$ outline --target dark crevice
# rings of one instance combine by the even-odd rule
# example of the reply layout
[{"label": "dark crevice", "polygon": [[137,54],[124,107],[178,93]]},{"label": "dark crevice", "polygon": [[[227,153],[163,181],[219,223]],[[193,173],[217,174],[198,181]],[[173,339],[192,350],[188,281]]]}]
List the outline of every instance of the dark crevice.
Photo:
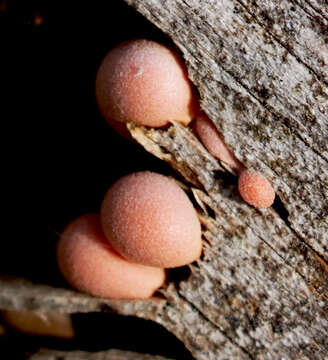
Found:
[{"label": "dark crevice", "polygon": [[[163,326],[151,321],[129,316],[125,317],[114,315],[98,313],[93,313],[89,314],[77,314],[73,315],[73,322],[80,348],[89,351],[96,351],[100,349],[118,348],[120,349],[166,356],[175,359],[192,359],[182,343],[173,334],[166,330]],[[148,341],[151,337],[152,341]]]},{"label": "dark crevice", "polygon": [[[212,241],[211,240],[206,237],[208,236],[203,236],[202,239],[202,241],[206,243],[210,246],[212,245]],[[201,255],[201,260],[203,260],[205,255],[206,255],[204,251],[204,249]]]},{"label": "dark crevice", "polygon": [[185,281],[189,279],[192,274],[190,267],[186,266],[181,267],[169,269],[167,271],[167,283],[174,282],[174,284],[179,285],[179,283]]},{"label": "dark crevice", "polygon": [[[314,208],[309,205],[305,200],[305,199],[298,194],[297,197],[299,199],[314,213],[315,213],[317,217],[321,214],[316,211],[318,210]],[[274,168],[269,168],[273,171],[277,178],[280,178],[280,179],[280,181],[284,183],[289,189],[291,189],[290,185],[283,180],[280,177],[280,173],[279,175]],[[308,170],[310,169],[305,168]]]},{"label": "dark crevice", "polygon": [[[274,203],[273,206],[274,209],[280,217],[284,222],[285,224],[294,235],[301,242],[307,247],[315,254],[328,266],[328,263],[326,259],[308,243],[306,241],[293,227],[292,224],[289,219],[289,213],[287,209],[285,207],[283,203],[277,195]],[[303,277],[301,274],[300,275]]]},{"label": "dark crevice", "polygon": [[159,145],[159,147],[161,151],[164,155],[171,155],[171,154],[163,145]]},{"label": "dark crevice", "polygon": [[206,210],[207,216],[213,218],[211,219],[216,220],[216,216],[215,212],[208,204],[204,203]]},{"label": "dark crevice", "polygon": [[8,343],[19,345],[21,352],[30,353],[37,351],[40,347],[54,350],[69,351],[77,350],[90,352],[105,351],[109,349],[118,349],[126,351],[132,351],[138,353],[164,356],[176,360],[192,360],[194,359],[181,341],[174,335],[161,325],[155,322],[131,316],[124,316],[102,313],[78,313],[72,315],[72,320],[74,332],[74,339],[64,339],[42,336],[27,335],[10,328],[8,330],[6,339]]},{"label": "dark crevice", "polygon": [[208,230],[206,226],[203,224],[201,224],[201,231],[204,232]]},{"label": "dark crevice", "polygon": [[[202,254],[201,252],[200,261],[204,261],[206,256],[205,252],[203,250]],[[199,266],[200,265],[196,266],[199,267]]]},{"label": "dark crevice", "polygon": [[[274,209],[289,229],[300,242],[317,256],[328,266],[328,263],[324,257],[309,244],[305,241],[301,235],[297,233],[292,226],[291,222],[289,220],[289,213],[287,209],[285,207],[283,203],[277,195],[274,203],[273,206]],[[294,268],[295,271],[307,282],[308,282],[306,278],[296,269]],[[280,256],[278,253],[277,254]]]},{"label": "dark crevice", "polygon": [[213,174],[213,176],[215,179],[219,179],[223,181],[225,185],[237,185],[238,183],[238,177],[231,173],[226,171],[226,172],[219,170],[215,170]]},{"label": "dark crevice", "polygon": [[[277,196],[273,206],[274,209],[280,217],[284,222],[285,224],[294,235],[294,236],[317,256],[328,266],[328,263],[326,259],[308,243],[305,240],[293,227],[292,224],[289,219],[289,213],[288,211],[279,197]],[[301,274],[295,269],[303,278],[305,277]]]},{"label": "dark crevice", "polygon": [[274,203],[272,206],[272,207],[277,213],[280,217],[286,224],[289,228],[290,227],[290,223],[288,219],[289,215],[289,212],[288,212],[280,198],[276,195]]}]

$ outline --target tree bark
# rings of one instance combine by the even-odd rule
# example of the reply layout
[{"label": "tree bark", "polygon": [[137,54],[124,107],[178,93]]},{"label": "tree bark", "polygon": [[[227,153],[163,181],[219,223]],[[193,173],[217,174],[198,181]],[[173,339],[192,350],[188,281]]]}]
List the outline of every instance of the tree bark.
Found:
[{"label": "tree bark", "polygon": [[241,201],[234,179],[226,174],[230,169],[212,157],[203,147],[190,128],[175,124],[164,130],[142,128],[129,124],[130,133],[148,151],[167,162],[183,177],[185,188],[195,203],[202,223],[204,244],[202,259],[189,266],[190,274],[186,279],[170,281],[161,291],[161,297],[143,301],[118,301],[93,298],[70,290],[53,288],[17,279],[1,280],[0,309],[30,309],[44,311],[54,310],[66,313],[108,311],[150,319],[163,325],[183,342],[196,359],[328,359],[328,99],[328,0],[268,0],[264,2],[256,0],[125,0],[169,36],[180,50],[185,60],[190,78],[199,91],[201,107],[216,125],[234,154],[245,166],[262,172],[272,183],[279,198],[273,208],[262,210],[255,209]]}]

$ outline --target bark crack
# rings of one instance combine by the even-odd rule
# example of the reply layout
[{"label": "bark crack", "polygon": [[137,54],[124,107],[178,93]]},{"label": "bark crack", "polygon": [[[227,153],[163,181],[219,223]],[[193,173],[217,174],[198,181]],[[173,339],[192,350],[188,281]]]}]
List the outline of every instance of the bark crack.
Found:
[{"label": "bark crack", "polygon": [[[323,160],[328,164],[328,158],[318,151],[301,136],[298,129],[293,128],[287,125],[289,121],[285,116],[276,113],[272,106],[267,104],[267,103],[259,98],[249,87],[242,83],[240,79],[239,79],[230,71],[224,67],[218,62],[216,62],[217,66],[233,78],[236,83],[246,91],[248,95],[252,98],[259,104],[267,111],[274,116],[274,118],[284,126],[292,131],[298,138],[305,145],[319,156]],[[197,45],[202,49],[202,51],[207,54],[209,58],[211,58],[215,61],[212,54],[207,51],[205,47],[200,44]],[[214,33],[216,31],[211,24],[204,20]],[[297,120],[291,119],[293,122]]]},{"label": "bark crack", "polygon": [[[305,276],[299,271],[298,272],[297,268],[291,265],[286,258],[281,255],[274,247],[270,245],[270,243],[266,241],[259,231],[256,231],[256,229],[249,221],[245,220],[245,222],[254,234],[270,248],[275,254],[281,258],[286,265],[294,271],[307,283],[309,282]],[[288,219],[283,218],[279,212],[275,209],[275,212],[288,228],[294,235],[297,239],[307,247],[316,255],[328,266],[328,263],[322,255],[318,252],[309,244],[305,241],[301,235],[297,233],[297,232],[292,226]],[[257,208],[256,210],[261,216],[262,214]],[[317,294],[320,295],[320,293],[315,289]],[[211,198],[210,194],[206,195],[210,197]],[[232,212],[234,210],[230,208]],[[287,210],[286,211],[288,214]]]},{"label": "bark crack", "polygon": [[234,345],[239,348],[242,352],[250,358],[250,360],[255,360],[256,358],[247,350],[241,346],[236,342],[230,336],[226,334],[226,332],[222,330],[219,326],[210,320],[197,306],[191,302],[184,296],[178,291],[177,292],[178,296],[184,301],[202,318],[207,322],[209,323],[216,329],[226,338]]},{"label": "bark crack", "polygon": [[[298,270],[297,271],[297,267],[292,266],[285,257],[282,256],[274,247],[270,245],[270,243],[265,240],[261,235],[252,228],[251,228],[254,232],[259,238],[261,240],[280,258],[281,258],[285,265],[292,269],[294,271],[308,284],[309,282],[307,278]],[[282,219],[285,223],[288,228],[289,228],[299,241],[303,243],[306,246],[315,254],[323,260],[326,264],[328,267],[328,264],[323,257],[301,238],[296,232],[293,228],[292,229],[288,223],[287,223]],[[315,290],[317,295],[319,296],[321,295],[317,290],[315,287],[314,290]]]},{"label": "bark crack", "polygon": [[[280,42],[279,38],[272,33],[263,22],[259,21],[257,17],[240,1],[242,0],[234,0],[237,1],[254,20],[254,21],[262,27],[265,31],[271,35],[274,40],[278,43],[291,55],[301,64],[307,68],[317,79],[318,81],[322,81],[324,84],[328,86],[328,82],[324,79],[318,74],[316,72],[311,66],[306,63],[293,51],[281,41]],[[304,12],[305,10],[300,4],[297,4]]]},{"label": "bark crack", "polygon": [[[327,159],[302,138],[298,132],[299,131],[294,131],[293,127],[288,126],[288,120],[284,117],[282,119],[286,121],[281,121],[281,117],[273,111],[272,107],[263,102],[251,92],[251,90],[239,81],[234,75],[219,64],[218,65],[221,69],[229,74],[240,86],[244,88],[251,97],[256,101],[267,111],[272,115],[277,122],[279,122],[284,126],[295,134],[300,141],[324,160],[328,165],[328,157]],[[317,210],[306,203],[301,197],[297,196],[298,200],[299,199],[315,213],[319,216],[321,215]],[[270,168],[276,175],[278,177],[280,176],[275,170]],[[283,180],[281,180],[286,186],[290,188],[289,184],[288,184]],[[306,166],[305,167],[309,172],[310,170]],[[212,55],[208,53],[209,57]],[[206,51],[205,49],[202,50]]]},{"label": "bark crack", "polygon": [[[328,18],[324,13],[320,11],[315,7],[307,0],[304,0],[310,8],[325,19],[328,20]],[[303,8],[301,4],[297,1],[297,4],[305,11],[310,15],[308,11],[304,8]]]},{"label": "bark crack", "polygon": [[[282,217],[281,217],[279,213],[278,214],[281,219],[285,224],[299,240],[303,243],[315,254],[328,266],[328,261],[317,251],[308,243],[304,240],[302,236],[293,228],[289,220]],[[301,273],[300,275],[302,276]]]}]

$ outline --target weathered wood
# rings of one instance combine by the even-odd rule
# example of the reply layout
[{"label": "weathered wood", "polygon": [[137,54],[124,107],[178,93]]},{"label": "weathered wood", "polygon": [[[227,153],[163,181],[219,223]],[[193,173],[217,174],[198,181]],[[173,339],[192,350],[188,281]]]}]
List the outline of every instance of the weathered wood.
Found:
[{"label": "weathered wood", "polygon": [[129,123],[130,134],[149,152],[171,164],[185,179],[186,187],[198,210],[203,229],[204,247],[202,259],[189,266],[191,273],[187,279],[169,282],[161,291],[162,297],[145,301],[123,301],[100,299],[70,291],[7,278],[0,281],[0,309],[54,310],[67,313],[81,312],[110,311],[124,315],[133,315],[158,322],[178,337],[197,359],[328,359],[328,75],[328,5],[327,0],[268,0],[264,2],[256,0],[125,0],[167,34],[182,52],[188,68],[189,76],[199,91],[201,106],[215,123],[236,157],[248,167],[261,171],[273,184],[281,203],[271,209],[259,210],[250,207],[239,198],[235,182],[225,175],[230,169],[209,155],[190,129],[174,124],[166,130],[139,128]]},{"label": "weathered wood", "polygon": [[[203,260],[192,266],[192,276],[175,289],[170,304],[175,308],[179,308],[181,299],[190,304],[190,312],[195,316],[194,311],[202,320],[206,319],[209,323],[252,358],[292,358],[311,354],[309,358],[320,359],[328,352],[327,336],[328,332],[327,301],[328,289],[327,264],[297,236],[273,209],[259,210],[250,207],[241,201],[234,185],[226,184],[215,175],[218,170],[223,170],[215,159],[210,157],[189,129],[176,125],[165,131],[140,129],[131,125],[130,129],[134,137],[149,151],[175,165],[179,172],[182,168],[188,175],[188,180],[193,183],[200,183],[205,191],[193,189],[201,209],[211,208],[214,213],[211,218],[204,212],[201,216],[205,240]],[[214,348],[211,339],[207,341],[205,348],[212,346],[213,353],[204,355],[188,345],[185,333],[183,341],[198,359],[233,357],[233,355]],[[193,338],[197,338],[197,329],[194,327],[188,330]],[[308,351],[310,344],[316,344],[315,350]],[[168,292],[164,291],[166,297],[174,291],[170,287]],[[177,337],[179,330],[174,330]]]},{"label": "weathered wood", "polygon": [[[241,0],[240,3],[253,18],[262,27],[273,37],[276,42],[286,49],[286,56],[294,56],[296,60],[308,68],[311,73],[327,85],[328,81],[328,22],[324,17],[319,15],[312,7],[306,5],[304,1],[292,1],[282,0],[271,2]],[[320,97],[320,83],[318,83],[311,89],[316,92],[316,96]]]},{"label": "weathered wood", "polygon": [[140,301],[130,301],[114,300],[94,297],[72,290],[61,288],[57,288],[46,285],[33,283],[23,278],[8,277],[0,276],[0,309],[7,310],[27,310],[43,312],[76,313],[101,312],[99,311],[118,313],[124,315],[134,315],[151,319],[156,317],[166,303],[164,299],[159,298]]},{"label": "weathered wood", "polygon": [[[273,183],[289,214],[289,220],[293,229],[327,260],[328,254],[328,92],[326,83],[304,63],[271,35],[268,29],[264,26],[238,1],[227,0],[221,1],[138,1],[126,0],[170,36],[182,52],[188,66],[190,76],[200,92],[202,106],[223,134],[224,138],[235,154],[245,165],[262,171]],[[303,25],[303,12],[297,19],[297,12],[293,18],[275,17],[273,11],[271,22],[284,25],[279,28],[304,28],[312,31],[311,21]],[[310,50],[313,58],[318,59],[327,58],[327,45]],[[325,27],[326,21],[321,15],[312,20]],[[293,35],[300,45],[306,40]],[[277,1],[268,2],[275,8]],[[289,43],[293,42],[286,33]],[[297,53],[301,53],[301,45]],[[262,4],[257,6],[262,10]]]},{"label": "weathered wood", "polygon": [[[127,1],[172,38],[181,51],[187,64],[190,77],[199,90],[202,107],[214,122],[237,157],[247,166],[260,170],[274,183],[277,193],[289,215],[288,220],[273,210],[257,211],[241,203],[235,187],[217,178],[215,160],[205,161],[204,152],[186,129],[176,126],[166,131],[147,131],[130,127],[135,138],[149,151],[169,162],[192,183],[200,185],[206,191],[194,190],[199,201],[214,211],[214,220],[203,220],[204,236],[211,245],[205,247],[204,258],[192,271],[191,279],[180,284],[178,294],[236,345],[252,358],[328,358],[327,324],[328,194],[328,103],[327,68],[328,62],[327,21],[324,6],[318,11],[313,2],[287,1],[180,1]],[[227,356],[217,352],[214,358]]]},{"label": "weathered wood", "polygon": [[133,315],[142,318],[155,321],[165,327],[183,341],[187,347],[203,358],[214,359],[213,354],[222,353],[237,359],[249,359],[242,349],[232,343],[208,320],[194,312],[193,306],[179,296],[173,286],[169,286],[167,292],[163,289],[166,299],[156,298],[145,300],[127,301],[96,298],[71,290],[56,288],[40,284],[35,284],[24,279],[6,277],[0,279],[0,309],[11,310],[29,310],[49,312],[53,311],[67,313],[96,312],[111,312],[123,315]]}]

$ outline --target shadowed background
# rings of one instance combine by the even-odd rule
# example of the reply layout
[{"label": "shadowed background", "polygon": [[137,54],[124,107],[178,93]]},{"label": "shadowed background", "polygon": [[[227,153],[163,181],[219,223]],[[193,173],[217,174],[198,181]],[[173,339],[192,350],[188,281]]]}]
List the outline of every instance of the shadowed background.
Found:
[{"label": "shadowed background", "polygon": [[[56,243],[59,235],[65,225],[79,215],[89,212],[98,212],[105,192],[114,181],[125,174],[142,170],[151,170],[166,174],[170,172],[168,165],[149,154],[138,145],[116,135],[100,115],[95,99],[94,88],[96,73],[102,59],[111,48],[121,41],[133,38],[146,38],[169,42],[156,28],[122,1],[63,2],[51,1],[13,1],[0,1],[0,30],[2,40],[0,62],[0,74],[5,93],[1,105],[1,119],[9,128],[5,157],[5,176],[8,181],[4,196],[9,195],[8,214],[4,223],[4,231],[10,229],[10,237],[3,240],[0,246],[0,273],[22,276],[34,281],[59,286],[67,286],[58,271],[55,256]],[[11,351],[13,358],[24,358],[28,352],[36,349],[40,344],[56,348],[83,349],[92,351],[115,347],[143,352],[160,353],[172,357],[187,359],[188,355],[183,345],[159,325],[141,320],[117,317],[106,314],[78,314],[74,318],[78,339],[74,342],[26,338],[13,333],[2,342],[2,349]],[[105,336],[101,331],[101,326],[105,326],[111,323]]]}]

